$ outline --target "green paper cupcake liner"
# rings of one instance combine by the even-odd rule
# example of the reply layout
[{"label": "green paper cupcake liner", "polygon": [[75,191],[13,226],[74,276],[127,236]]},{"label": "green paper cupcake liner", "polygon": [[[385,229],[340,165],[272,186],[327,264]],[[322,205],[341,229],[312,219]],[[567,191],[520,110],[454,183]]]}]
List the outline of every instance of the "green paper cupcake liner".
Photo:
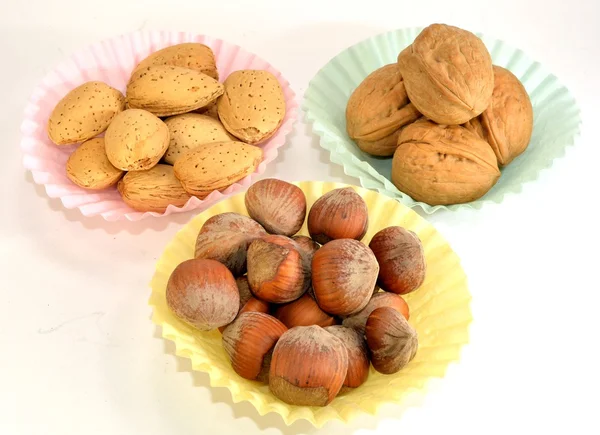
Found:
[{"label": "green paper cupcake liner", "polygon": [[479,199],[468,203],[445,206],[438,205],[434,206],[414,200],[408,195],[398,190],[391,182],[391,171],[392,159],[375,157],[361,151],[346,133],[345,108],[350,95],[368,74],[387,64],[395,62],[400,51],[412,43],[423,28],[409,28],[396,30],[380,34],[348,48],[329,61],[312,79],[306,92],[302,107],[313,130],[319,137],[321,147],[329,151],[331,161],[342,166],[346,174],[358,178],[363,187],[374,190],[397,200],[410,207],[420,207],[429,214],[441,209],[457,210],[462,207],[481,208],[486,202],[500,203],[507,193],[519,193],[524,183],[536,180],[541,171],[551,167],[555,159],[562,157],[567,147],[573,144],[579,132],[581,122],[580,111],[574,98],[566,87],[539,63],[531,59],[522,51],[503,42],[478,33],[490,52],[494,63],[509,70],[519,78],[529,94],[534,109],[534,127],[530,143],[526,151],[505,167],[499,180],[492,189]]}]

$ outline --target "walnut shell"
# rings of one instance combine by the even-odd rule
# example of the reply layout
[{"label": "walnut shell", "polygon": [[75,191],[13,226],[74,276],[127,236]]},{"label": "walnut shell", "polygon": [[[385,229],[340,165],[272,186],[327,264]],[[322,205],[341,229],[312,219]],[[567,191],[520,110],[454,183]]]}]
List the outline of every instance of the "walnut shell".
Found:
[{"label": "walnut shell", "polygon": [[494,85],[494,77],[491,57],[484,43],[473,33],[451,26],[440,24],[433,24],[422,31],[411,45],[402,51],[397,58],[408,96],[413,105],[426,117],[440,124],[462,124],[479,115],[486,109],[490,102]]},{"label": "walnut shell", "polygon": [[409,101],[397,63],[395,63],[386,65],[369,74],[353,92],[350,97],[346,109],[346,127],[349,137],[354,140],[361,150],[370,154],[378,156],[392,156],[397,146],[397,138],[401,127],[418,119],[421,115]]},{"label": "walnut shell", "polygon": [[399,144],[392,162],[392,182],[401,191],[411,196],[414,200],[421,201],[430,205],[443,205],[469,202],[479,198],[491,189],[500,176],[495,155],[489,144],[465,128],[457,125],[441,126],[429,121],[417,121],[403,129],[400,135]]},{"label": "walnut shell", "polygon": [[533,108],[528,94],[524,87],[517,77],[509,71],[499,66],[494,66],[494,88],[491,101],[487,109],[478,117],[468,122],[465,127],[477,134],[489,143],[497,157],[498,165],[503,166],[508,164],[516,157],[525,151],[530,141],[533,129]]}]

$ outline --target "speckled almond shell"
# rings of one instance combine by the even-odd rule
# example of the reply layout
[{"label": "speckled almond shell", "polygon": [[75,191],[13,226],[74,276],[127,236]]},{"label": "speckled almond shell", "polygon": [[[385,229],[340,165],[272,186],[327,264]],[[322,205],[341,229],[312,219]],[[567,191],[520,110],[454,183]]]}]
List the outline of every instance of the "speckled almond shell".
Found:
[{"label": "speckled almond shell", "polygon": [[424,29],[415,39],[413,43],[402,51],[398,57],[398,63],[410,101],[423,115],[439,124],[462,124],[481,114],[489,105],[494,85],[494,81],[491,56],[482,40],[471,32],[452,26],[441,24],[432,24]]},{"label": "speckled almond shell", "polygon": [[159,164],[148,170],[128,172],[118,184],[118,190],[126,204],[138,211],[143,211],[164,212],[169,205],[177,206],[181,206],[186,203],[190,196],[183,188],[180,182],[175,178],[173,168],[169,165]]},{"label": "speckled almond shell", "polygon": [[125,98],[119,91],[102,82],[92,81],[83,84],[73,89],[60,100],[53,110],[48,120],[47,131],[49,139],[57,145],[68,145],[86,141],[105,131],[115,116],[125,109]]},{"label": "speckled almond shell", "polygon": [[173,165],[178,158],[187,151],[198,147],[207,143],[229,141],[235,140],[226,130],[219,121],[209,116],[195,113],[188,113],[171,117],[165,120],[165,123],[169,129],[170,137],[169,146],[163,158],[165,162]]},{"label": "speckled almond shell", "polygon": [[338,239],[327,243],[314,254],[312,264],[312,281],[314,293],[319,306],[325,311],[331,314],[344,316],[356,313],[365,307],[371,298],[376,282],[379,269],[375,256],[367,246],[355,239]]},{"label": "speckled almond shell", "polygon": [[168,147],[169,141],[169,131],[164,122],[150,112],[138,109],[127,109],[116,116],[107,130],[105,137],[106,154],[109,160],[115,167],[126,171],[147,170],[158,164]]},{"label": "speckled almond shell", "polygon": [[176,176],[181,182],[188,193],[203,198],[215,190],[221,190],[240,180],[256,170],[263,157],[262,148],[236,141],[207,144],[199,148],[194,149],[181,156],[175,163],[174,167]]},{"label": "speckled almond shell", "polygon": [[217,103],[219,117],[226,129],[233,135],[245,142],[252,144],[257,144],[265,141],[275,133],[281,124],[286,113],[286,107],[282,88],[275,76],[268,71],[258,70],[244,70],[232,72],[224,82],[224,93]]},{"label": "speckled almond shell", "polygon": [[106,155],[104,138],[95,138],[87,141],[82,144],[70,155],[66,165],[66,172],[69,179],[77,185],[85,189],[98,190],[107,188],[116,184],[123,175],[123,171],[116,168],[111,164]]},{"label": "speckled almond shell", "polygon": [[147,110],[156,115],[162,117],[180,114],[192,111],[207,105],[223,94],[223,85],[214,79],[200,72],[182,67],[165,65],[157,65],[137,70],[132,76],[127,88],[126,94],[128,107]]},{"label": "speckled almond shell", "polygon": [[429,121],[414,123],[404,128],[400,134],[399,145],[393,157],[391,178],[395,186],[416,200],[432,205],[444,205],[470,202],[483,196],[498,180],[500,176],[495,154],[488,143],[462,126],[441,126]]},{"label": "speckled almond shell", "polygon": [[342,341],[319,326],[300,326],[288,330],[281,336],[274,349],[271,364],[269,378],[269,385],[271,392],[281,400],[289,404],[304,406],[325,406],[334,399],[342,387],[348,368],[348,354]]},{"label": "speckled almond shell", "polygon": [[418,119],[421,115],[418,111],[410,102],[397,63],[386,65],[369,74],[353,92],[348,101],[346,108],[346,127],[349,137],[354,140],[361,149],[370,154],[380,156],[391,156],[396,149],[398,132],[401,127]]},{"label": "speckled almond shell", "polygon": [[245,204],[248,212],[251,217],[262,225],[269,233],[290,236],[296,234],[301,228],[305,220],[307,208],[305,195],[297,186],[278,179],[263,179],[253,184],[247,191],[245,197]]},{"label": "speckled almond shell", "polygon": [[190,69],[198,71],[218,80],[219,76],[216,66],[214,53],[211,48],[201,43],[180,43],[156,51],[141,61],[134,70],[134,73],[139,70],[149,66],[166,65],[176,66]]},{"label": "speckled almond shell", "polygon": [[477,118],[470,121],[465,126],[488,142],[495,153],[500,166],[506,166],[516,157],[524,152],[530,141],[533,129],[533,108],[528,93],[520,81],[513,73],[506,69],[498,66],[494,66],[494,89],[491,101],[486,110]]}]

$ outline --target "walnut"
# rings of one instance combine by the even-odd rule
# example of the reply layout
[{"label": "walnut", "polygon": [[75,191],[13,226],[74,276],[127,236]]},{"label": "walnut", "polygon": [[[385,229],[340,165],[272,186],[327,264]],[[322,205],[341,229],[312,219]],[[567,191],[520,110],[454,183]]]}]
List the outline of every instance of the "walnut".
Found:
[{"label": "walnut", "polygon": [[382,67],[369,74],[354,91],[349,99],[346,110],[346,127],[349,137],[355,141],[361,150],[372,155],[381,156],[392,156],[397,146],[398,135],[401,127],[412,122],[421,116],[414,106],[409,102],[402,78],[397,64],[393,63]]},{"label": "walnut", "polygon": [[489,143],[495,153],[499,166],[506,166],[516,157],[525,151],[531,138],[533,127],[533,111],[531,102],[526,90],[518,78],[509,71],[499,66],[494,66],[494,88],[490,105],[480,116],[468,122],[465,127],[478,135]]},{"label": "walnut", "polygon": [[391,178],[396,187],[416,200],[432,205],[444,205],[470,202],[483,196],[497,181],[500,175],[495,155],[489,144],[463,126],[453,125],[447,126],[439,125],[427,120],[419,120],[403,128],[399,138],[399,145],[393,157]]},{"label": "walnut", "polygon": [[451,26],[440,24],[433,24],[422,31],[411,45],[402,51],[398,57],[398,63],[410,101],[426,117],[440,124],[462,124],[481,114],[489,104],[494,86],[492,63],[491,57],[483,42],[471,32]]}]

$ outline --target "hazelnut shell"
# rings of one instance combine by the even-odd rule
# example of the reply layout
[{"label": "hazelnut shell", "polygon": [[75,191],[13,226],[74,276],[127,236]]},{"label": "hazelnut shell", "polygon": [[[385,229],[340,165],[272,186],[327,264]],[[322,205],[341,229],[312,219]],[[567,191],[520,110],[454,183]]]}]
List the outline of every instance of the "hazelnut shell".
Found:
[{"label": "hazelnut shell", "polygon": [[340,391],[348,370],[348,353],[342,341],[337,337],[318,326],[300,326],[288,330],[280,338],[273,351],[269,375],[269,386],[272,393],[281,400],[289,404],[301,406],[324,406],[330,403]]}]

